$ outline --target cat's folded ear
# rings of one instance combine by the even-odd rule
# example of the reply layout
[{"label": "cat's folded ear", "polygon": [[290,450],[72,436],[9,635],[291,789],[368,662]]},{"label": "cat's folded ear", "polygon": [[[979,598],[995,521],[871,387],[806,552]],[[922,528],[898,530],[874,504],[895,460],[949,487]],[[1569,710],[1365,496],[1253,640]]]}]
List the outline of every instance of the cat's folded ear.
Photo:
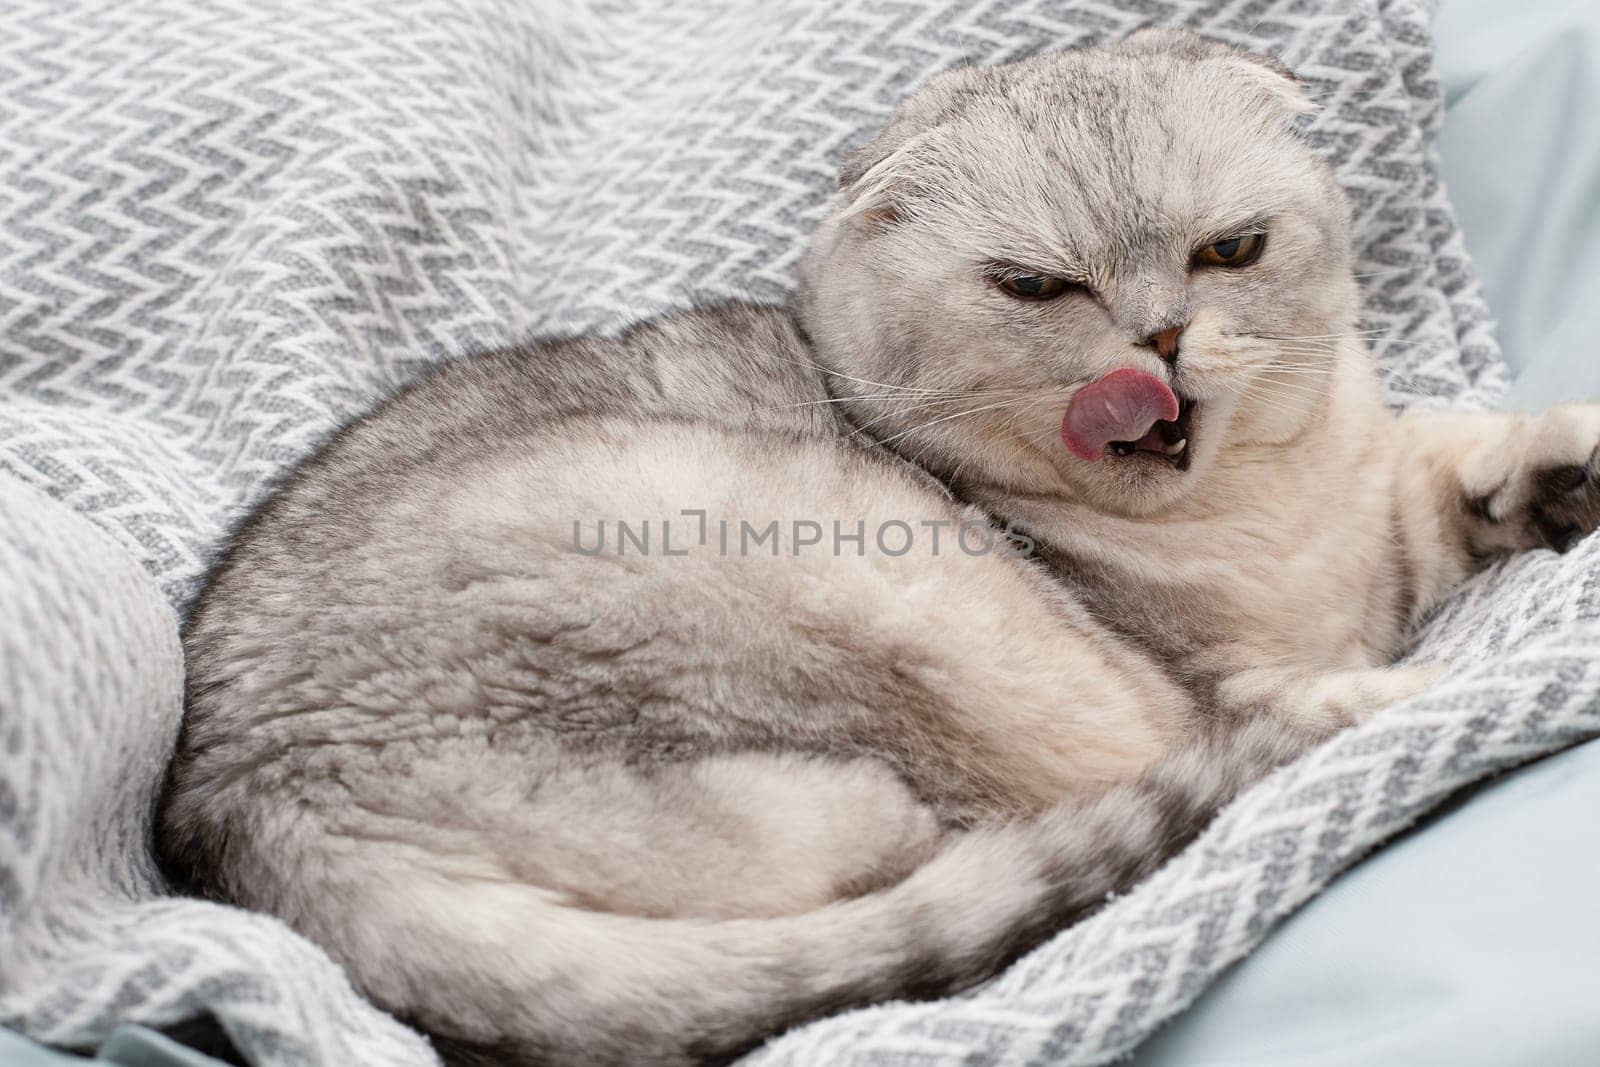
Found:
[{"label": "cat's folded ear", "polygon": [[893,221],[898,200],[909,191],[918,144],[942,119],[958,111],[960,97],[981,82],[981,73],[974,68],[963,66],[940,73],[924,83],[898,106],[882,129],[869,142],[844,156],[837,180],[850,205],[847,215],[866,215],[882,221]]},{"label": "cat's folded ear", "polygon": [[1234,76],[1261,89],[1266,95],[1292,114],[1307,114],[1316,110],[1316,105],[1307,94],[1305,85],[1288,67],[1275,57],[1253,52],[1183,30],[1147,29],[1132,34],[1117,45],[1117,50],[1130,54],[1166,54],[1209,63],[1217,63]]}]

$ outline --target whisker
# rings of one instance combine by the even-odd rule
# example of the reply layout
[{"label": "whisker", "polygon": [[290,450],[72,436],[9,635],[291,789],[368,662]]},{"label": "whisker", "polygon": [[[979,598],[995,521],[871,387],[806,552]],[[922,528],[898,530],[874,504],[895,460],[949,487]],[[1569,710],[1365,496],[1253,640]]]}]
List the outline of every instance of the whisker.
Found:
[{"label": "whisker", "polygon": [[858,425],[846,438],[853,437],[866,433],[877,424],[895,416],[932,409],[938,409],[946,402],[942,399],[922,402],[905,407],[891,408]]},{"label": "whisker", "polygon": [[1288,414],[1305,414],[1305,408],[1293,406],[1286,400],[1295,398],[1280,398],[1270,393],[1264,393],[1253,390],[1246,390],[1244,395],[1254,404],[1258,404],[1273,410]]},{"label": "whisker", "polygon": [[[1030,391],[1018,389],[1010,390],[987,390],[940,393],[933,392],[912,394],[911,399],[947,400],[976,399],[1004,396],[1020,396],[1031,395]],[[758,409],[763,411],[780,410],[822,405],[848,403],[854,401],[889,401],[902,399],[894,394],[859,394],[850,396],[775,405]]]},{"label": "whisker", "polygon": [[1323,402],[1328,396],[1327,392],[1301,389],[1290,389],[1281,387],[1271,388],[1257,386],[1247,390],[1250,394],[1258,396],[1271,396],[1287,402],[1311,403],[1315,404]]},{"label": "whisker", "polygon": [[[1273,360],[1262,364],[1261,368],[1307,376],[1330,378],[1334,372],[1333,365],[1328,363],[1311,364]],[[1308,353],[1289,353],[1294,356]]]},{"label": "whisker", "polygon": [[1335,368],[1329,365],[1314,366],[1274,361],[1268,361],[1255,368],[1257,372],[1263,374],[1281,375],[1304,380],[1319,380],[1325,382],[1332,382],[1337,374]]},{"label": "whisker", "polygon": [[1340,333],[1317,335],[1277,335],[1257,333],[1244,334],[1248,336],[1267,340],[1288,341],[1335,341],[1349,339],[1356,337],[1387,332],[1381,329],[1356,330]]},{"label": "whisker", "polygon": [[1399,267],[1387,270],[1351,275],[1357,280],[1363,280],[1391,276],[1397,274],[1407,273],[1424,269],[1422,265]]},{"label": "whisker", "polygon": [[[898,400],[902,398],[887,394],[864,394],[859,395],[766,406],[754,410],[763,411],[788,410],[793,409],[834,404],[842,404],[854,401],[875,401]],[[916,396],[912,399],[921,399]]]},{"label": "whisker", "polygon": [[[1056,407],[1059,403],[1052,397],[1047,396],[1035,398],[1027,402],[1020,403],[1000,429],[1005,433],[1016,433],[1019,421],[1026,415],[1041,407]],[[972,450],[956,467],[948,478],[953,483],[958,479],[962,470],[976,456],[976,450]],[[1046,438],[1059,431],[1046,429],[1045,434]],[[1025,443],[1031,443],[1026,435],[1018,434]]]},{"label": "whisker", "polygon": [[1009,400],[998,403],[986,405],[946,415],[920,424],[886,438],[880,439],[879,443],[886,446],[903,437],[929,428],[929,427],[961,417],[968,416],[1019,402],[1015,400]]},{"label": "whisker", "polygon": [[1326,376],[1314,377],[1306,375],[1292,375],[1284,376],[1281,372],[1269,370],[1259,370],[1256,374],[1257,379],[1287,388],[1320,394],[1331,393],[1332,379]]},{"label": "whisker", "polygon": [[1330,368],[1304,368],[1270,363],[1266,363],[1252,369],[1257,378],[1279,381],[1283,384],[1301,388],[1318,386],[1331,387],[1336,375]]},{"label": "whisker", "polygon": [[906,393],[919,394],[936,393],[936,390],[878,382],[850,375],[824,367],[817,363],[773,357],[778,361],[813,370],[823,374],[841,378],[877,388]]}]

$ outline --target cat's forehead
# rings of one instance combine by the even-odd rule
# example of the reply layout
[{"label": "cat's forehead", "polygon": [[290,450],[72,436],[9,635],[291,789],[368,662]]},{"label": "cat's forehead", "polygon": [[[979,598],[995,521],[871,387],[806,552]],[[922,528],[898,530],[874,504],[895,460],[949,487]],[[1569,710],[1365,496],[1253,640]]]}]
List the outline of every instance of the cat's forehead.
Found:
[{"label": "cat's forehead", "polygon": [[1034,149],[1044,157],[1067,148],[1096,153],[1096,158],[1134,153],[1145,156],[1212,145],[1235,147],[1264,140],[1289,141],[1289,118],[1278,100],[1263,91],[1244,64],[1161,53],[1126,55],[1087,50],[1042,54],[1024,62],[973,72],[960,82],[942,89],[937,83],[929,89],[948,94],[945,128],[959,139],[1011,139],[1016,150]]},{"label": "cat's forehead", "polygon": [[1056,219],[1082,241],[1098,230],[1110,243],[1125,244],[1128,230],[1191,237],[1190,231],[1270,212],[1317,186],[1316,164],[1293,130],[1293,114],[1255,78],[1247,61],[1230,62],[1225,54],[1194,56],[1164,52],[1124,54],[1089,50],[1046,54],[1003,67],[965,71],[930,85],[929,113],[936,114],[923,147],[923,160],[940,174],[942,199],[957,185],[966,186],[973,208],[992,218],[1001,214],[1022,232]]}]

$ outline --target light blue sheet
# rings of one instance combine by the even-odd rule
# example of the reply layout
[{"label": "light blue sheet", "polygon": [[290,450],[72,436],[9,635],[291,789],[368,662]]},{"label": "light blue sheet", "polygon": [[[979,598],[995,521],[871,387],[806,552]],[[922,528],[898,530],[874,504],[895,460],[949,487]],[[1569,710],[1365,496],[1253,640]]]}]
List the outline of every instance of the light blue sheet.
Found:
[{"label": "light blue sheet", "polygon": [[1521,408],[1566,401],[1600,399],[1600,124],[1600,3],[1595,0],[1448,0],[1439,16],[1437,41],[1450,110],[1440,145],[1443,172],[1498,323],[1503,349],[1518,378],[1510,400]]},{"label": "light blue sheet", "polygon": [[1141,1067],[1594,1067],[1600,1060],[1600,854],[1595,815],[1600,812],[1600,744],[1587,744],[1509,775],[1354,869],[1280,928],[1261,948],[1212,987],[1191,1010],[1145,1045],[1132,1062]]},{"label": "light blue sheet", "polygon": [[[1307,906],[1134,1056],[1135,1067],[1341,1067],[1376,1064],[1410,1067],[1594,1067],[1600,1060],[1600,743],[1592,743],[1509,775],[1360,865]],[[1438,21],[1440,56],[1450,107],[1442,143],[1443,170],[1517,378],[1509,403],[1520,408],[1600,397],[1600,1],[1593,0],[1446,0]]]}]

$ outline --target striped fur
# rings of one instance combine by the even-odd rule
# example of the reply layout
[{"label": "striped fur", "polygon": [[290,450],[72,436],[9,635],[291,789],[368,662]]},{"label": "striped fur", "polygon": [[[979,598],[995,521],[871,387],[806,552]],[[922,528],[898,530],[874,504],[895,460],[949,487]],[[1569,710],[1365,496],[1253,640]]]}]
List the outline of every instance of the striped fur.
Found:
[{"label": "striped fur", "polygon": [[[1117,46],[944,75],[912,97],[880,137],[845,165],[840,196],[808,256],[799,327],[779,310],[733,306],[671,316],[611,340],[577,338],[482,355],[446,365],[356,421],[296,470],[234,536],[187,623],[188,709],[158,832],[171,871],[206,894],[278,915],[328,950],[374,1001],[435,1033],[452,1057],[497,1063],[674,1064],[724,1060],[790,1024],[850,1005],[958,991],[1152,871],[1241,789],[1341,727],[1429,683],[1437,668],[1388,666],[1415,617],[1492,552],[1568,545],[1598,518],[1595,412],[1571,408],[1536,419],[1390,416],[1355,333],[1344,202],[1291,123],[1307,102],[1276,65],[1183,35],[1150,34]],[[1084,384],[1122,367],[1162,375],[1197,406],[1185,461],[1080,460],[1061,447],[1061,411]],[[1193,250],[1243,225],[1266,236],[1262,259],[1233,275],[1193,269]],[[1013,301],[995,285],[997,264],[1072,278],[1077,288],[1051,305]],[[905,550],[826,536],[858,525],[909,532]],[[721,532],[771,524],[772,538],[728,552]],[[996,529],[1020,531],[1032,555],[993,550]],[[960,530],[988,532],[990,551],[964,551]]]}]

